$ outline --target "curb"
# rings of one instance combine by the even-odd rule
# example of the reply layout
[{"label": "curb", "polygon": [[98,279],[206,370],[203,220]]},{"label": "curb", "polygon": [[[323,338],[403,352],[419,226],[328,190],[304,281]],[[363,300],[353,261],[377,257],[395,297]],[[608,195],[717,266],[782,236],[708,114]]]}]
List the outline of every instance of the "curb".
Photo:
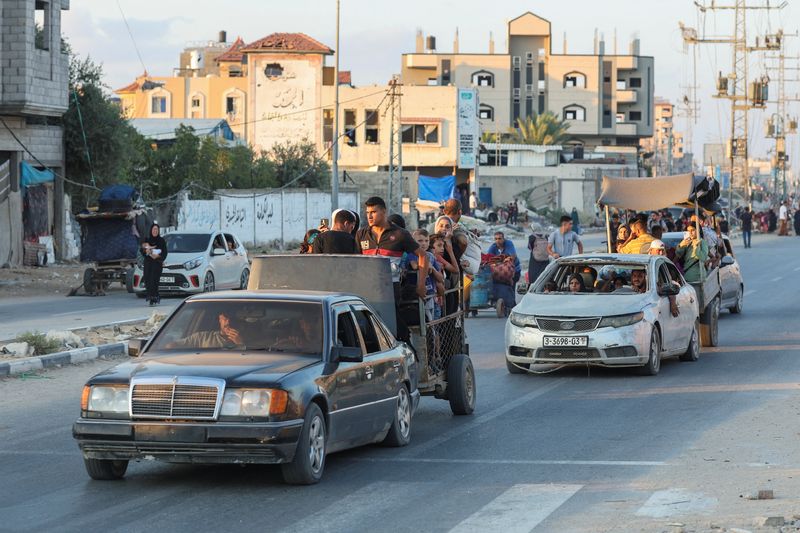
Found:
[{"label": "curb", "polygon": [[96,359],[103,356],[124,355],[127,351],[127,342],[119,342],[61,352],[39,356],[24,358],[14,361],[0,362],[0,377],[5,377],[32,371],[40,370],[68,364],[74,364]]}]

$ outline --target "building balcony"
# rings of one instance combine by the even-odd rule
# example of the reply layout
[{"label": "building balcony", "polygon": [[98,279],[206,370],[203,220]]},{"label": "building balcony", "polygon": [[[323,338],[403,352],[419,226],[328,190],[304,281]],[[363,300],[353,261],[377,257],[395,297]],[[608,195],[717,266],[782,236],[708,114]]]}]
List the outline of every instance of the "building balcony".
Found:
[{"label": "building balcony", "polygon": [[636,136],[638,133],[638,128],[637,124],[633,123],[617,123],[615,130],[616,135],[621,136]]},{"label": "building balcony", "polygon": [[438,65],[438,56],[431,54],[408,54],[404,56],[405,66],[408,68],[431,69],[435,70]]},{"label": "building balcony", "polygon": [[618,70],[634,70],[638,69],[638,56],[618,56],[616,61],[616,65]]},{"label": "building balcony", "polygon": [[637,91],[630,89],[616,91],[617,103],[620,104],[633,104],[637,103]]}]

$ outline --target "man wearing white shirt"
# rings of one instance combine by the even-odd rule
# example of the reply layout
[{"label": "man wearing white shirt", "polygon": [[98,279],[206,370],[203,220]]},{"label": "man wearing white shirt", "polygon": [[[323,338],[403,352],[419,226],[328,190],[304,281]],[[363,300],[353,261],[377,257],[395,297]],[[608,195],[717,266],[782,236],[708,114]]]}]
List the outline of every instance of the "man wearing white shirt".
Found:
[{"label": "man wearing white shirt", "polygon": [[778,236],[788,236],[788,224],[789,216],[788,201],[784,201],[781,205],[779,211],[779,229]]}]

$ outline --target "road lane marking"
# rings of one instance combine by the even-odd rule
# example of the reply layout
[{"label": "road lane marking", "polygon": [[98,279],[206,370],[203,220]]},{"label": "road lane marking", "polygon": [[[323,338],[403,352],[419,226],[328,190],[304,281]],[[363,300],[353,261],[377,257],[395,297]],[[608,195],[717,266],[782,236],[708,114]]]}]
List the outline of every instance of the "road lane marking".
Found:
[{"label": "road lane marking", "polygon": [[546,460],[482,459],[444,458],[419,458],[386,456],[371,458],[349,458],[357,462],[390,463],[394,462],[405,463],[450,464],[520,465],[539,465],[546,466],[553,465],[582,466],[600,466],[651,467],[670,466],[668,462],[658,461],[636,461],[614,460]]},{"label": "road lane marking", "polygon": [[70,312],[56,313],[49,316],[55,317],[68,316],[78,314],[86,314],[90,312],[95,312],[107,310],[111,310],[111,307],[101,307],[99,308],[93,308],[89,310],[83,309],[85,310],[69,311]]},{"label": "road lane marking", "polygon": [[766,383],[748,384],[702,385],[667,387],[655,387],[645,390],[625,391],[577,394],[572,395],[570,399],[583,401],[588,400],[637,398],[660,395],[679,394],[724,393],[759,392],[764,391],[800,391],[800,383],[785,382],[783,383]]},{"label": "road lane marking", "polygon": [[705,511],[716,506],[717,502],[716,498],[706,496],[702,493],[689,492],[684,489],[668,489],[653,493],[643,506],[638,509],[636,513],[637,516],[645,516],[655,518],[664,518],[676,515],[692,514]]},{"label": "road lane marking", "polygon": [[439,436],[418,445],[407,448],[408,451],[401,455],[408,455],[419,456],[425,454],[433,448],[442,444],[453,438],[468,432],[504,414],[525,404],[531,400],[547,393],[570,380],[572,378],[559,378],[554,381],[499,407],[471,419],[470,421],[445,432]]},{"label": "road lane marking", "polygon": [[522,484],[513,486],[452,529],[449,533],[481,533],[487,531],[501,531],[505,533],[527,533],[536,527],[581,489],[583,485],[561,485]]},{"label": "road lane marking", "polygon": [[774,283],[783,279],[783,276],[779,276],[774,278],[770,281]]}]

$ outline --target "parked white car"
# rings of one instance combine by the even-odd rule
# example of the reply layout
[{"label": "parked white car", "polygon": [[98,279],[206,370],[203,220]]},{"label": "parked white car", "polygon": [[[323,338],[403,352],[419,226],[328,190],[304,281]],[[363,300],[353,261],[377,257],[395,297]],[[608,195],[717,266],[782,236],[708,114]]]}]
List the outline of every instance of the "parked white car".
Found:
[{"label": "parked white car", "polygon": [[[695,291],[685,280],[673,263],[663,256],[611,254],[589,254],[561,258],[550,264],[511,313],[505,329],[506,363],[510,373],[525,373],[535,364],[576,365],[593,365],[621,367],[639,367],[641,374],[652,375],[659,373],[661,357],[678,355],[682,361],[695,361],[699,356],[699,308]],[[569,279],[574,274],[580,275],[586,292],[569,292]],[[645,278],[642,292],[637,292],[631,284],[632,277],[640,278],[643,272]],[[679,309],[678,317],[671,314],[670,297],[674,297]],[[556,289],[546,293],[546,286],[553,284]]]},{"label": "parked white car", "polygon": [[[167,246],[168,254],[161,274],[159,290],[161,294],[177,293],[189,294],[213,291],[219,289],[246,289],[251,271],[246,249],[234,234],[218,232],[174,232],[164,236]],[[144,297],[146,289],[143,280],[143,264],[140,260],[134,271],[133,278],[134,292],[140,297]]]}]

